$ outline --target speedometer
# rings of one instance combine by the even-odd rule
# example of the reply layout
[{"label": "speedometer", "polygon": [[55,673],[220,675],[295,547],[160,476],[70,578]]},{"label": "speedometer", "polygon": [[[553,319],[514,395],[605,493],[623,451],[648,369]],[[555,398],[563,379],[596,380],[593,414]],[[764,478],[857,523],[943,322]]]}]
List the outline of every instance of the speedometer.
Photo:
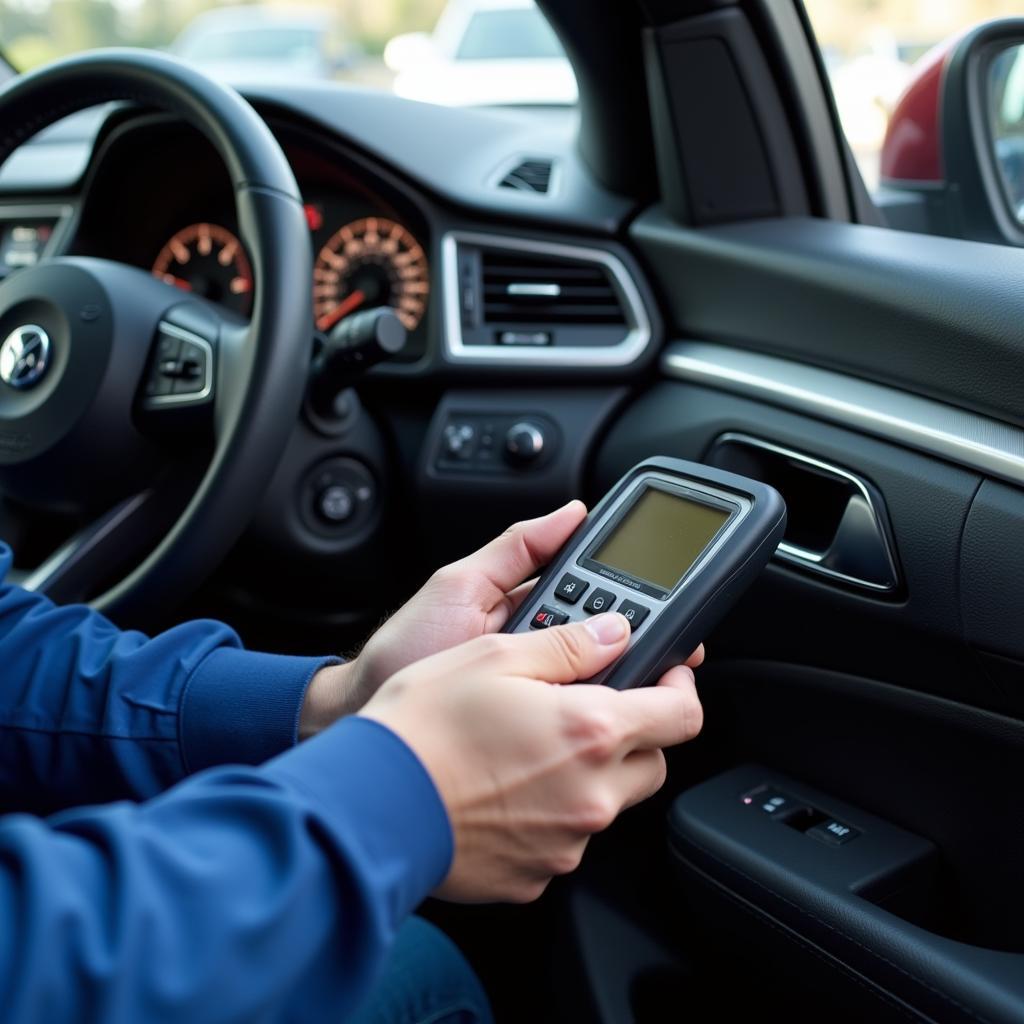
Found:
[{"label": "speedometer", "polygon": [[425,312],[430,289],[428,263],[423,248],[405,227],[389,219],[378,217],[367,217],[344,226],[329,239],[319,252],[314,271],[314,312],[317,328],[326,332],[345,317],[357,310],[390,305],[408,330],[413,332],[419,325]]},{"label": "speedometer", "polygon": [[205,222],[191,225],[178,231],[159,252],[152,267],[153,275],[169,284],[224,305],[245,316],[251,312],[253,293],[253,275],[245,252],[237,237],[219,225]]}]

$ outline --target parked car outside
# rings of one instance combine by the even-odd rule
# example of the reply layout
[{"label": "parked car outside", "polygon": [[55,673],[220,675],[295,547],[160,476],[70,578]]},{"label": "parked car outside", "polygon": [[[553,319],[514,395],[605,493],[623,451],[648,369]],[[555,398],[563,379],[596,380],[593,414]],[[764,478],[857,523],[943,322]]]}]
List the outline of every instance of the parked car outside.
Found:
[{"label": "parked car outside", "polygon": [[384,52],[385,63],[397,74],[392,88],[400,96],[450,106],[491,105],[575,105],[578,95],[575,77],[558,37],[532,0],[449,0],[432,33],[407,33],[391,39]]},{"label": "parked car outside", "polygon": [[243,85],[332,79],[351,66],[358,52],[348,41],[336,17],[324,8],[245,6],[240,8],[214,9],[199,15],[185,28],[172,45],[172,52],[196,65],[212,76],[239,86]]}]

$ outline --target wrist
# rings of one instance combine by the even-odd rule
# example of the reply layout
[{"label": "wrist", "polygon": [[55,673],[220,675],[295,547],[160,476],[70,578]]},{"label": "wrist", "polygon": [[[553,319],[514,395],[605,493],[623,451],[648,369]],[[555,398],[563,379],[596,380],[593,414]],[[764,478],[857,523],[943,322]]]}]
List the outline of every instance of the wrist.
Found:
[{"label": "wrist", "polygon": [[299,720],[298,738],[301,742],[319,733],[340,719],[359,710],[355,704],[356,684],[356,660],[341,664],[327,666],[316,673],[310,682],[305,694]]}]

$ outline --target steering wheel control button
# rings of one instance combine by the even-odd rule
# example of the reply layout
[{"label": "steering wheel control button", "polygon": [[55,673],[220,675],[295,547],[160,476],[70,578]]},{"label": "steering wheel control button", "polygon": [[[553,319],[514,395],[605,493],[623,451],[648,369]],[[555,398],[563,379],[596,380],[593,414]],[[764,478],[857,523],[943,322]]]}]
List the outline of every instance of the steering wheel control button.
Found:
[{"label": "steering wheel control button", "polygon": [[806,834],[828,845],[835,846],[843,845],[859,836],[860,831],[834,818],[830,818],[808,830]]},{"label": "steering wheel control button", "polygon": [[612,592],[602,589],[598,589],[593,592],[584,605],[584,611],[591,614],[596,614],[612,610],[617,598]]},{"label": "steering wheel control button", "polygon": [[10,332],[0,347],[0,379],[9,386],[17,390],[26,390],[35,386],[42,380],[50,363],[51,343],[49,335],[43,328],[34,324],[24,324]]},{"label": "steering wheel control button", "polygon": [[210,395],[212,375],[212,348],[208,342],[186,330],[164,321],[160,326],[152,362],[143,393],[151,405],[176,404],[204,401]]},{"label": "steering wheel control button", "polygon": [[630,623],[631,631],[635,632],[649,615],[650,611],[648,607],[632,601],[626,600],[620,606],[619,611]]},{"label": "steering wheel control button", "polygon": [[506,435],[505,445],[506,457],[513,465],[524,466],[536,461],[543,453],[545,445],[545,436],[538,426],[530,422],[523,421],[514,424],[510,427]]},{"label": "steering wheel control button", "polygon": [[346,486],[339,484],[331,484],[320,492],[316,500],[316,508],[318,513],[325,522],[332,524],[338,524],[346,522],[352,515],[355,509],[356,499],[352,491]]},{"label": "steering wheel control button", "polygon": [[535,612],[530,622],[531,629],[546,629],[551,627],[565,624],[569,619],[569,615],[566,613],[550,607],[551,606],[544,605]]},{"label": "steering wheel control button", "polygon": [[560,600],[573,605],[577,603],[589,587],[589,583],[567,572],[562,578],[555,590],[555,597]]}]

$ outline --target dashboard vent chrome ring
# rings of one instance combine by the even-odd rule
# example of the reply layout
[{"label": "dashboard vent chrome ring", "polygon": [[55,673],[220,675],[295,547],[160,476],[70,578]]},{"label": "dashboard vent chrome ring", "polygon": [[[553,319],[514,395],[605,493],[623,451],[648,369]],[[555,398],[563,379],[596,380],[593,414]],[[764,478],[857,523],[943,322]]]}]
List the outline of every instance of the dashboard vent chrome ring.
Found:
[{"label": "dashboard vent chrome ring", "polygon": [[620,257],[604,249],[508,236],[454,231],[442,239],[442,283],[445,325],[444,346],[450,361],[483,364],[521,364],[588,368],[625,366],[634,362],[649,348],[653,335],[651,321],[636,283]]}]

